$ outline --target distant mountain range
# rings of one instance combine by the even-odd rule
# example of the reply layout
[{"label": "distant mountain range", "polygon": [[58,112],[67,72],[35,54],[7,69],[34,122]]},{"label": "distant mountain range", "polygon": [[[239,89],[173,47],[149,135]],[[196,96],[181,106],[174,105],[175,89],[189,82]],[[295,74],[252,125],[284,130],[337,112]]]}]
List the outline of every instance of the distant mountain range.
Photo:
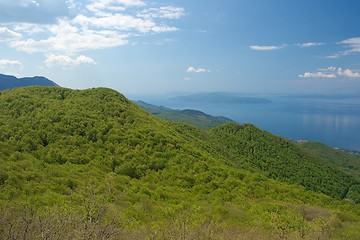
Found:
[{"label": "distant mountain range", "polygon": [[170,100],[180,101],[191,102],[198,102],[217,103],[221,103],[232,104],[230,103],[239,104],[250,104],[265,103],[269,103],[272,101],[271,100],[263,98],[255,97],[246,97],[240,95],[242,94],[232,93],[218,92],[215,92],[211,93],[200,93],[196,94],[179,96],[171,98]]},{"label": "distant mountain range", "polygon": [[14,76],[8,75],[0,74],[0,90],[11,89],[19,87],[30,86],[59,86],[59,85],[52,81],[44,77],[40,76],[30,77],[18,78]]},{"label": "distant mountain range", "polygon": [[201,129],[210,129],[218,126],[222,124],[230,122],[235,122],[228,118],[220,116],[212,116],[200,111],[196,110],[188,109],[180,110],[176,110],[160,106],[153,105],[142,101],[136,101],[135,103],[145,110],[153,115],[157,116],[160,118],[176,122],[188,123],[189,124],[197,127]]}]

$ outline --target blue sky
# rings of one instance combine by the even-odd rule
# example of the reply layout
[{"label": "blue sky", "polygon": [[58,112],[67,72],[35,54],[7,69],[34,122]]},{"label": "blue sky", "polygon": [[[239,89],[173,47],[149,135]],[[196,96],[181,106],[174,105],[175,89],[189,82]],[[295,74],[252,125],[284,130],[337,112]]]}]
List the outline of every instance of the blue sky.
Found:
[{"label": "blue sky", "polygon": [[62,86],[79,89],[103,86],[113,88],[125,94],[154,94],[172,92],[208,92],[217,91],[263,93],[283,93],[287,92],[316,93],[349,93],[360,92],[360,1],[356,0],[271,0],[206,0],[50,0],[0,0],[0,73],[17,75],[18,77],[40,75],[48,77]]}]

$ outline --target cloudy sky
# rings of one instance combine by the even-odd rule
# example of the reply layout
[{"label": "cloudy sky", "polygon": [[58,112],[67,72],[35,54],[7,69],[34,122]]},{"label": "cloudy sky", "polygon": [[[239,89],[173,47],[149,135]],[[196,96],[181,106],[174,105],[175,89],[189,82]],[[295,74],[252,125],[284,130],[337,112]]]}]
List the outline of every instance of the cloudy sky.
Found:
[{"label": "cloudy sky", "polygon": [[102,86],[113,88],[125,94],[142,94],[174,92],[219,91],[267,93],[299,92],[304,93],[347,93],[360,92],[360,0],[271,0],[129,0],[0,0],[0,73],[12,74],[18,77],[40,75],[46,76],[62,86],[79,89]]}]

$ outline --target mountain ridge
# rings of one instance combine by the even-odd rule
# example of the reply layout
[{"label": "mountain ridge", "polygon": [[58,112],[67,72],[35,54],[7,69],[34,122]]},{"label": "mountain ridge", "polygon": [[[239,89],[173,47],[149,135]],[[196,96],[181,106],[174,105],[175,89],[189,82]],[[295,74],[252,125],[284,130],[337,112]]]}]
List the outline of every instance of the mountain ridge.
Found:
[{"label": "mountain ridge", "polygon": [[10,75],[0,74],[0,90],[11,89],[19,87],[32,86],[59,86],[59,85],[43,76],[26,77],[18,78],[14,76]]},{"label": "mountain ridge", "polygon": [[197,110],[189,109],[178,110],[174,109],[166,108],[167,107],[153,105],[142,101],[135,101],[135,103],[150,113],[161,118],[176,122],[188,123],[189,124],[200,128],[206,130],[228,122],[232,122],[234,121],[226,117],[218,116],[212,116],[203,112]]}]

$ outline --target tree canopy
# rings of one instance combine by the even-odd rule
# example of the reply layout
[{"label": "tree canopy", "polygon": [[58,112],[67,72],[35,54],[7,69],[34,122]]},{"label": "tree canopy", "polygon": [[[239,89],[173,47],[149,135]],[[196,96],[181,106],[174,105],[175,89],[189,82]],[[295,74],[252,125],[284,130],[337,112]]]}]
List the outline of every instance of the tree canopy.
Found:
[{"label": "tree canopy", "polygon": [[356,185],[356,177],[315,153],[295,145],[287,140],[261,130],[250,124],[229,123],[207,131],[188,125],[159,119],[149,114],[114,90],[103,88],[83,90],[74,90],[55,87],[28,87],[0,92],[0,238],[21,239],[147,239],[226,239],[289,238],[293,239],[338,238],[358,239],[360,232],[360,206],[353,203],[360,189]]}]

